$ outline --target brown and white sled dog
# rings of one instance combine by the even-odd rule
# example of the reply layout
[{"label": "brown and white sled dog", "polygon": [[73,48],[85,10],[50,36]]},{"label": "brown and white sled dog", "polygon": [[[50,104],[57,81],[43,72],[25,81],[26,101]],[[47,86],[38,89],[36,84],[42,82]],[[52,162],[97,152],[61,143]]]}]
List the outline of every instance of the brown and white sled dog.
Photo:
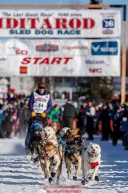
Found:
[{"label": "brown and white sled dog", "polygon": [[42,156],[40,158],[40,162],[42,170],[43,170],[46,178],[47,176],[50,184],[52,181],[52,177],[55,177],[57,172],[57,181],[59,184],[59,179],[61,174],[62,164],[61,156],[59,150],[58,152],[58,147],[57,147],[51,142],[49,142],[45,144],[42,142],[44,141],[40,142],[40,148],[41,146],[40,151],[42,152]]},{"label": "brown and white sled dog", "polygon": [[[88,179],[92,180],[96,180],[99,181],[98,173],[99,165],[100,167],[101,155],[101,149],[99,145],[95,143],[90,143],[87,147],[87,149],[86,147],[82,156],[82,178],[83,176],[82,183],[84,186],[85,182],[87,182],[90,180]],[[93,174],[91,178],[90,179],[89,177],[89,173],[90,169],[93,169]]]},{"label": "brown and white sled dog", "polygon": [[82,152],[80,148],[80,147],[75,144],[71,144],[73,145],[68,146],[68,150],[67,148],[64,155],[64,159],[67,170],[68,178],[70,178],[71,173],[71,169],[73,165],[75,168],[75,175],[73,177],[74,181],[75,179],[76,181],[79,174],[81,168]]}]

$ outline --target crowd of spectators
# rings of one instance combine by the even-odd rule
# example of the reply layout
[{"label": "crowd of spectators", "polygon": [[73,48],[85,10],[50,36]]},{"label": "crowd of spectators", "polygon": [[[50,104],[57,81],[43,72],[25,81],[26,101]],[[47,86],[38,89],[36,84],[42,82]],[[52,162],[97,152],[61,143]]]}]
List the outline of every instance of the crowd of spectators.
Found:
[{"label": "crowd of spectators", "polygon": [[74,106],[74,103],[71,101],[67,101],[66,104],[60,107],[56,104],[51,111],[48,116],[49,120],[49,123],[56,127],[56,129],[60,129],[63,127],[75,128],[76,127],[80,128],[80,134],[83,135],[86,133],[89,137],[85,140],[90,140],[91,142],[94,138],[94,134],[97,135],[101,135],[101,140],[104,141],[112,140],[112,145],[116,147],[118,140],[122,140],[124,142],[122,143],[125,147],[125,150],[128,150],[128,105],[127,101],[126,103],[122,105],[116,100],[110,103],[101,103],[101,102],[93,104],[90,100],[88,102],[84,100],[81,105]]},{"label": "crowd of spectators", "polygon": [[[56,128],[57,131],[64,127],[68,127],[72,129],[76,127],[80,128],[80,134],[84,136],[85,132],[88,136],[86,140],[92,141],[94,139],[94,135],[100,135],[102,141],[107,141],[111,139],[112,141],[112,145],[116,147],[118,140],[122,140],[123,147],[124,145],[126,150],[128,150],[128,101],[123,106],[116,100],[110,103],[101,103],[101,102],[93,104],[92,101],[83,101],[81,105],[74,105],[73,101],[68,100],[65,105],[61,106],[57,104],[53,106],[52,110],[50,112],[47,116],[48,120],[48,123]],[[0,104],[0,138],[11,138],[11,134],[18,136],[25,139],[27,130],[27,125],[25,125],[25,121],[30,117],[30,113],[28,109],[28,97],[23,99],[10,101],[4,98]]]},{"label": "crowd of spectators", "polygon": [[0,105],[0,138],[11,138],[11,134],[14,134],[16,137],[17,135],[21,138],[24,138],[26,135],[27,126],[24,123],[25,120],[29,118],[30,114],[29,110],[28,109],[28,99],[16,100],[9,101],[6,99],[4,99]]}]

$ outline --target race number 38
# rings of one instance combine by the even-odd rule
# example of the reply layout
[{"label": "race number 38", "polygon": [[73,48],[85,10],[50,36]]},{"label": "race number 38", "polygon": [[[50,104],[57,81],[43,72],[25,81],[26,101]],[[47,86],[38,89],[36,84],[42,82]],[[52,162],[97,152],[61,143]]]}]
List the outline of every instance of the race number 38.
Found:
[{"label": "race number 38", "polygon": [[102,27],[105,28],[114,28],[115,24],[114,19],[103,19],[102,22]]}]

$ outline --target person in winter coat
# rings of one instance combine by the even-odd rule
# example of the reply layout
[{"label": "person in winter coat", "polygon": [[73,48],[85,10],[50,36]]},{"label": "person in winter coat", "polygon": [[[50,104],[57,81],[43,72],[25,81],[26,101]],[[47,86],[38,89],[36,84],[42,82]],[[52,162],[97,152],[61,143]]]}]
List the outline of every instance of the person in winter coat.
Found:
[{"label": "person in winter coat", "polygon": [[62,111],[61,109],[61,114],[63,122],[63,127],[70,127],[68,128],[73,129],[73,126],[74,118],[76,118],[78,114],[78,112],[74,105],[70,102],[72,101],[67,101],[66,104],[61,107]]},{"label": "person in winter coat", "polygon": [[18,112],[19,126],[19,137],[21,138],[25,138],[27,131],[27,125],[25,123],[25,119],[27,121],[28,120],[30,116],[30,112],[28,108],[28,100],[24,100],[26,101],[20,103],[20,107],[18,108]]},{"label": "person in winter coat", "polygon": [[2,111],[2,124],[3,132],[6,133],[7,131],[6,132],[7,127],[6,124],[7,126],[6,118],[8,114],[7,111],[8,107],[7,103],[9,102],[7,100],[3,100],[3,103],[1,111]]},{"label": "person in winter coat", "polygon": [[5,138],[4,133],[2,126],[2,117],[3,119],[2,112],[3,114],[2,109],[2,104],[0,104],[0,138]]},{"label": "person in winter coat", "polygon": [[48,117],[52,120],[53,125],[56,130],[57,131],[60,127],[60,112],[61,114],[59,105],[55,104],[57,105],[54,105],[52,110],[50,112]]},{"label": "person in winter coat", "polygon": [[14,133],[14,134],[16,137],[19,132],[18,128],[19,130],[19,120],[17,114],[17,109],[14,109],[14,113],[12,115],[11,119],[12,125],[12,129]]},{"label": "person in winter coat", "polygon": [[42,82],[41,81],[38,85],[38,89],[31,94],[30,97],[28,104],[28,107],[31,112],[31,116],[34,117],[36,116],[36,112],[38,114],[41,114],[42,117],[46,117],[47,114],[51,111],[52,107],[52,100],[50,94],[47,93],[46,90],[45,84]]},{"label": "person in winter coat", "polygon": [[101,134],[102,132],[102,136],[101,140],[104,141],[108,141],[111,133],[111,129],[110,124],[111,116],[110,116],[108,103],[104,103],[106,104],[103,104],[102,110],[100,115],[99,120],[101,120],[102,124],[102,131]]},{"label": "person in winter coat", "polygon": [[86,113],[87,117],[87,124],[86,129],[88,136],[87,140],[93,140],[94,138],[93,139],[94,127],[94,123],[95,109],[91,101],[88,103],[88,109]]},{"label": "person in winter coat", "polygon": [[5,120],[6,124],[6,135],[4,135],[8,138],[11,138],[12,126],[12,116],[14,112],[14,106],[12,102],[8,102],[7,115]]},{"label": "person in winter coat", "polygon": [[87,102],[85,101],[83,101],[82,105],[79,110],[77,118],[78,119],[77,123],[77,127],[80,128],[80,134],[82,135],[86,132],[87,118],[86,111],[87,113],[88,109]]},{"label": "person in winter coat", "polygon": [[[52,100],[50,94],[46,92],[46,88],[44,83],[42,82],[41,81],[38,85],[38,89],[31,94],[30,97],[28,104],[28,107],[31,112],[31,116],[29,120],[28,130],[26,140],[25,138],[25,143],[26,149],[28,149],[28,145],[31,137],[31,133],[36,131],[39,130],[41,131],[46,123],[45,121],[44,123],[44,119],[46,119],[48,113],[51,111],[52,107]],[[35,115],[39,114],[40,116],[38,117]]]}]

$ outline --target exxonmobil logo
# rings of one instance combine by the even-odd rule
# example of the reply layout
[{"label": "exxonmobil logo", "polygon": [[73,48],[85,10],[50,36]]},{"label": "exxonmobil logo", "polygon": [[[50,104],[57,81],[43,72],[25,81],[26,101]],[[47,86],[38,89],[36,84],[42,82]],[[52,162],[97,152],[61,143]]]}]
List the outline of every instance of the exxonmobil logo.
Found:
[{"label": "exxonmobil logo", "polygon": [[90,29],[94,27],[95,25],[95,23],[94,19],[90,18],[72,18],[68,19],[66,18],[55,18],[51,21],[49,18],[0,18],[0,29],[35,29],[70,29]]},{"label": "exxonmobil logo", "polygon": [[58,45],[50,44],[46,44],[48,43],[44,44],[38,45],[36,47],[36,51],[39,52],[53,52],[51,51],[55,52],[53,51],[58,51]]},{"label": "exxonmobil logo", "polygon": [[91,73],[102,73],[102,69],[100,68],[90,68],[89,71]]}]

